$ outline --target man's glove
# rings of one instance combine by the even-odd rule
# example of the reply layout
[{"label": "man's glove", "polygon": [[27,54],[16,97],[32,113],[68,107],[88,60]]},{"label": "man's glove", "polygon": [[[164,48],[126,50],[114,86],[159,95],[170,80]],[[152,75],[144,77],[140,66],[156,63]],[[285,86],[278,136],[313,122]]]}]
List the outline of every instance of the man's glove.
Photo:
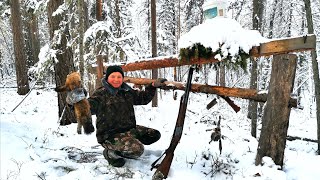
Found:
[{"label": "man's glove", "polygon": [[159,78],[155,81],[154,82],[152,85],[157,88],[161,87],[166,86],[164,82],[168,80],[164,78]]}]

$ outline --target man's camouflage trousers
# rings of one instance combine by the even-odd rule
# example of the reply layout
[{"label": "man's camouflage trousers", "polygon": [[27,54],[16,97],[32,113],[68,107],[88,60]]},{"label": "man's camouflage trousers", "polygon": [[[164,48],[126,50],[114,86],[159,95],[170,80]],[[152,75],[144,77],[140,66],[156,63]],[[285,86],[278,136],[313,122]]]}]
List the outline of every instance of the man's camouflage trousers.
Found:
[{"label": "man's camouflage trousers", "polygon": [[122,157],[127,158],[135,159],[139,157],[143,154],[144,150],[144,145],[149,145],[159,140],[161,136],[160,132],[157,130],[138,125],[137,124],[136,128],[130,129],[129,131],[121,133],[118,133],[109,138],[101,145],[105,148],[110,151],[114,151],[115,154]]}]

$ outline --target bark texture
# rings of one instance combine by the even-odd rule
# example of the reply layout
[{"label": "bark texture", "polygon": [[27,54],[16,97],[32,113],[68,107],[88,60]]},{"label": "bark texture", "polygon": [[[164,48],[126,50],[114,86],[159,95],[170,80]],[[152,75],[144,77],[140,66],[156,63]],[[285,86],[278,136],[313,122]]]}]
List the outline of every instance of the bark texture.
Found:
[{"label": "bark texture", "polygon": [[291,109],[288,105],[293,87],[295,74],[297,63],[297,56],[292,54],[288,54],[284,55],[275,55],[272,64],[272,70],[270,84],[269,86],[270,88],[268,93],[267,102],[262,120],[262,128],[258,146],[255,164],[260,165],[264,156],[268,156],[272,158],[274,162],[278,165],[283,166],[284,152],[286,144],[286,140],[288,127],[289,123],[289,118]]},{"label": "bark texture", "polygon": [[22,31],[22,22],[21,18],[20,5],[19,6],[20,1],[18,0],[12,0],[10,6],[12,18],[11,21],[12,25],[13,39],[14,49],[15,61],[16,75],[17,89],[18,87],[17,93],[20,95],[24,95],[28,93],[30,89],[29,90],[29,85],[27,71],[27,62],[26,64],[27,59],[26,59],[24,39]]}]

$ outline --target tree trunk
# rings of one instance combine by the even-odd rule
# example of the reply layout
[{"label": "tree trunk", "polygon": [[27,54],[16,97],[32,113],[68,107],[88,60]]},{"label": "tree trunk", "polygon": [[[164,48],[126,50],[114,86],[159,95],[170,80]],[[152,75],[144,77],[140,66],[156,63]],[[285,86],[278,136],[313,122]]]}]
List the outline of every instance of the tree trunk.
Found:
[{"label": "tree trunk", "polygon": [[270,40],[273,36],[273,31],[275,18],[276,10],[278,2],[278,0],[276,0],[273,2],[271,17],[269,23],[269,31],[268,38],[270,38]]},{"label": "tree trunk", "polygon": [[288,104],[293,87],[296,68],[297,62],[297,56],[293,54],[287,54],[283,55],[275,55],[272,64],[272,70],[267,101],[264,114],[262,120],[262,128],[258,146],[255,164],[257,165],[261,164],[263,156],[268,156],[272,158],[274,162],[278,165],[283,166],[284,153],[286,142],[287,132],[289,123],[289,119],[291,107],[288,107]]},{"label": "tree trunk", "polygon": [[[250,120],[251,118],[251,135],[256,138],[257,132],[256,134],[257,128],[257,113],[258,103],[255,101],[249,101],[248,110],[248,114],[247,116]],[[254,89],[258,90],[257,81],[257,77],[258,75],[257,70],[258,66],[257,65],[257,61],[256,61],[251,58],[250,58],[252,62],[251,72],[250,85],[250,89]]]},{"label": "tree trunk", "polygon": [[18,88],[17,93],[20,95],[24,95],[28,93],[30,89],[29,90],[29,85],[27,72],[25,48],[24,39],[22,31],[22,25],[20,7],[19,0],[12,0],[10,6],[11,13],[12,17],[11,19],[13,36],[14,51],[15,59],[16,74],[17,88]]},{"label": "tree trunk", "polygon": [[[253,0],[253,13],[252,17],[253,25],[253,29],[262,32],[262,21],[264,17],[263,15],[264,9],[264,0]],[[248,110],[248,118],[251,119],[251,135],[256,138],[257,118],[258,103],[254,101],[249,101]],[[258,72],[257,70],[258,66],[257,61],[256,61],[251,58],[252,65],[251,69],[250,88],[251,89],[257,89],[258,91],[258,86],[257,82],[258,78]]]},{"label": "tree trunk", "polygon": [[253,14],[252,18],[253,24],[253,29],[255,30],[259,30],[257,31],[262,32],[262,24],[264,16],[265,2],[265,0],[253,0]]},{"label": "tree trunk", "polygon": [[[181,4],[180,0],[177,0],[176,3],[177,3],[176,8],[177,6],[177,15],[176,19],[177,23],[176,32],[176,54],[180,53],[179,52],[179,47],[178,40],[180,39],[181,33],[181,7],[180,2]],[[180,67],[174,67],[174,80],[176,81],[180,80],[178,78],[178,72],[180,71]]]},{"label": "tree trunk", "polygon": [[102,21],[102,0],[96,0],[96,17],[97,21]]},{"label": "tree trunk", "polygon": [[38,20],[37,16],[34,12],[34,9],[26,7],[25,6],[23,13],[25,18],[24,23],[24,29],[26,37],[26,41],[27,55],[28,55],[27,59],[27,63],[28,67],[35,65],[39,60],[39,57],[38,57],[40,50],[40,44],[38,28]]},{"label": "tree trunk", "polygon": [[[152,55],[153,59],[155,57],[157,57],[157,41],[156,24],[156,0],[151,0],[151,33]],[[156,93],[152,101],[152,107],[157,107],[158,105],[158,93]],[[152,77],[153,79],[157,79],[158,77],[158,69],[152,69]]]},{"label": "tree trunk", "polygon": [[78,0],[78,5],[79,23],[79,37],[78,41],[79,47],[79,66],[80,74],[82,78],[83,80],[84,78],[84,47],[83,43],[84,33],[84,19],[85,21],[84,14],[84,0]]},{"label": "tree trunk", "polygon": [[[303,104],[301,104],[302,94],[302,90],[304,85],[305,77],[299,77],[297,80],[297,87],[298,87],[296,91],[297,91],[298,103],[298,107],[303,107]],[[298,56],[298,61],[297,74],[300,70],[300,72],[304,71],[304,68],[309,69],[309,68],[305,66],[308,66],[306,62],[308,62],[306,58],[306,54],[302,54]],[[306,18],[307,17],[303,16],[301,18],[301,25],[299,30],[299,34],[305,34],[306,22]],[[305,9],[302,5],[301,8],[302,8],[301,10],[302,14],[305,14]]]},{"label": "tree trunk", "polygon": [[[56,86],[60,86],[65,84],[65,80],[69,72],[75,71],[73,63],[72,51],[71,47],[67,46],[67,29],[60,29],[59,23],[62,21],[64,16],[63,13],[52,16],[53,12],[55,12],[59,6],[63,4],[64,0],[49,0],[47,8],[48,13],[48,17],[49,27],[50,38],[53,43],[51,48],[57,51],[56,56],[54,68],[55,72],[55,78]],[[71,111],[66,104],[66,93],[58,93],[58,99],[59,117],[61,118],[60,125],[66,125],[71,123],[76,122],[74,115]],[[60,31],[59,38],[60,42],[56,42],[57,38],[55,36],[55,32]],[[63,113],[65,108],[65,113]],[[63,27],[66,28],[68,27]]]},{"label": "tree trunk", "polygon": [[[96,77],[95,70],[94,72],[92,67],[91,69],[91,64],[85,63],[84,61],[86,71],[87,73],[86,75],[88,79],[88,81],[85,81],[85,87],[89,88],[87,89],[89,94],[91,96],[95,89],[95,75]],[[88,1],[84,1],[83,9],[84,15],[83,13],[84,19],[83,21],[84,25],[84,32],[88,29],[90,25],[89,20],[89,13],[88,9],[89,3]],[[85,48],[84,46],[83,48]]]},{"label": "tree trunk", "polygon": [[87,30],[88,29],[90,25],[89,20],[89,12],[88,8],[89,4],[88,6],[89,3],[86,1],[84,1],[83,9],[84,15],[84,29]]},{"label": "tree trunk", "polygon": [[[102,55],[96,53],[96,62],[97,66],[96,68],[97,72],[97,76],[95,88],[94,89],[98,87],[102,86],[101,80],[103,77],[103,70],[104,72],[103,61],[104,59]],[[102,0],[96,0],[96,17],[97,21],[102,21]],[[102,45],[96,45],[98,46],[96,52],[100,52],[100,46]]]},{"label": "tree trunk", "polygon": [[[316,106],[317,124],[317,130],[318,148],[318,155],[320,155],[320,86],[319,71],[317,59],[317,54],[315,49],[311,51],[312,63],[313,75],[315,92]],[[311,7],[310,0],[304,0],[306,12],[306,16],[308,27],[308,33],[313,34],[314,32],[313,23],[312,12]]]},{"label": "tree trunk", "polygon": [[293,12],[294,6],[293,8],[293,4],[291,1],[290,6],[289,14],[289,18],[288,22],[289,20],[287,27],[288,25],[288,28],[287,37],[291,37],[292,32],[291,28],[292,30],[292,22],[293,16]]},{"label": "tree trunk", "polygon": [[4,70],[3,65],[3,60],[2,62],[3,58],[1,49],[0,48],[0,70],[1,78],[5,77],[4,76],[4,71],[3,68]]},{"label": "tree trunk", "polygon": [[[121,18],[120,14],[121,10],[120,5],[120,0],[115,0],[115,23],[117,32],[115,37],[117,38],[121,38],[122,36]],[[122,48],[121,47],[117,47],[117,50],[119,54],[119,58],[118,61],[123,62],[125,61],[125,54]]]},{"label": "tree trunk", "polygon": [[120,13],[119,0],[114,0],[115,13],[114,22],[116,27],[117,33],[116,31],[116,36],[114,37],[120,38],[121,36],[121,27],[120,18],[121,20]]},{"label": "tree trunk", "polygon": [[221,86],[225,86],[226,85],[225,80],[226,82],[225,77],[226,70],[225,72],[225,67],[224,63],[221,63],[221,66],[219,68],[219,72],[220,76],[219,77],[219,85]]}]

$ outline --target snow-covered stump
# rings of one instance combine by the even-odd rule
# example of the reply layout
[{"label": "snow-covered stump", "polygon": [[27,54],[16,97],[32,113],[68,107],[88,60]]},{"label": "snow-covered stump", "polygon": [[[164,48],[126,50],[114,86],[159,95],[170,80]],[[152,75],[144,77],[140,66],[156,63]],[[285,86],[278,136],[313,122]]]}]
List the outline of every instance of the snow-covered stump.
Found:
[{"label": "snow-covered stump", "polygon": [[290,97],[293,87],[296,69],[297,61],[297,56],[293,54],[284,54],[280,55],[275,55],[273,59],[272,66],[271,78],[269,88],[268,96],[264,114],[262,120],[262,127],[257,152],[255,164],[257,165],[261,164],[263,156],[268,156],[272,158],[274,162],[278,165],[283,166],[284,152],[286,144],[286,139],[289,122],[289,119],[291,108],[289,104]]}]

